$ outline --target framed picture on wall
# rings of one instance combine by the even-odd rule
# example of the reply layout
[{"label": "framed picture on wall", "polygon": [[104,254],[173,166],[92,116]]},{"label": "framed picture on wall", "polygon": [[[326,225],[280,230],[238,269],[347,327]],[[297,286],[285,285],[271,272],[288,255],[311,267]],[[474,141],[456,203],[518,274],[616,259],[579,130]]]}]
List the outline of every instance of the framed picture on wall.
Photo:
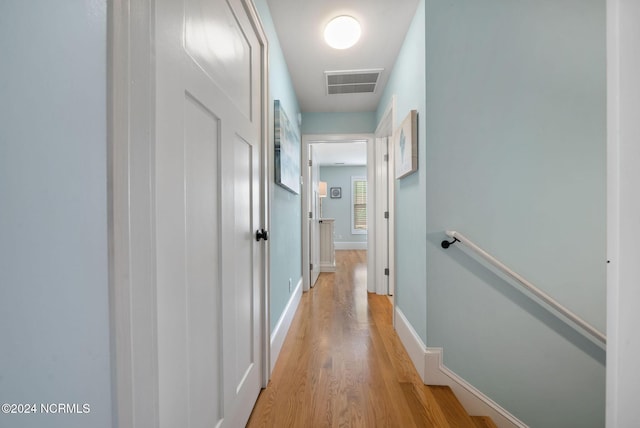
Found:
[{"label": "framed picture on wall", "polygon": [[334,199],[338,199],[342,197],[341,191],[341,187],[331,187],[330,190],[330,198]]},{"label": "framed picture on wall", "polygon": [[396,178],[399,179],[411,174],[418,170],[418,164],[417,141],[418,137],[417,120],[417,110],[412,110],[409,114],[403,121],[400,127],[396,132],[395,151],[395,156]]},{"label": "framed picture on wall", "polygon": [[300,146],[301,142],[296,130],[289,120],[281,105],[279,100],[275,100],[274,113],[274,122],[275,162],[275,183],[296,194],[299,194],[300,178]]}]

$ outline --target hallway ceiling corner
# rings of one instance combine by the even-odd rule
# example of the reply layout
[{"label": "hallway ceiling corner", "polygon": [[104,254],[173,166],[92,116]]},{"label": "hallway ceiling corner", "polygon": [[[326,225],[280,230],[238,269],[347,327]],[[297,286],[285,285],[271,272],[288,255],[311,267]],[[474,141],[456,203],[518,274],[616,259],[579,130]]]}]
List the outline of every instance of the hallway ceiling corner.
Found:
[{"label": "hallway ceiling corner", "polygon": [[[277,33],[301,108],[303,112],[359,112],[376,110],[393,66],[415,13],[419,0],[267,0]],[[347,15],[355,17],[362,24],[362,35],[360,41],[350,49],[338,50],[329,47],[323,40],[324,26],[337,15]],[[360,81],[355,85],[333,79],[340,87],[330,88],[328,76],[341,71],[345,74],[364,74],[371,69],[379,73],[375,80],[375,86]]]}]

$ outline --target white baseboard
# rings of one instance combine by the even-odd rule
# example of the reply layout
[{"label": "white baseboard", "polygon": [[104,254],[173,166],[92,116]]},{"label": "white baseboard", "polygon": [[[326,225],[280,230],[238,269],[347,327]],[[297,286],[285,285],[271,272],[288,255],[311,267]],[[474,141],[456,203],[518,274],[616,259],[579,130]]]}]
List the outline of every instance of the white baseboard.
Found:
[{"label": "white baseboard", "polygon": [[424,383],[428,385],[445,385],[450,387],[462,405],[470,415],[476,415],[489,416],[499,428],[528,428],[525,424],[448,368],[443,363],[443,348],[427,348],[417,334],[400,309],[396,306],[396,330],[412,361]]},{"label": "white baseboard", "polygon": [[396,307],[395,329],[409,356],[421,379],[425,380],[425,375],[424,371],[425,367],[425,362],[426,346],[422,341],[402,312],[399,307]]},{"label": "white baseboard", "polygon": [[476,415],[489,416],[499,428],[527,428],[528,426],[507,411],[469,383],[448,368],[443,363],[443,348],[427,348],[425,354],[425,374],[424,383],[430,385],[445,385],[451,388],[460,402],[470,415]]},{"label": "white baseboard", "polygon": [[270,371],[272,372],[283,345],[285,339],[302,296],[302,278],[300,278],[286,306],[271,335],[270,342],[271,342],[270,351]]},{"label": "white baseboard", "polygon": [[335,250],[367,250],[367,242],[334,242],[334,246]]},{"label": "white baseboard", "polygon": [[321,272],[336,272],[336,266],[335,264],[321,263],[319,266],[320,273]]}]

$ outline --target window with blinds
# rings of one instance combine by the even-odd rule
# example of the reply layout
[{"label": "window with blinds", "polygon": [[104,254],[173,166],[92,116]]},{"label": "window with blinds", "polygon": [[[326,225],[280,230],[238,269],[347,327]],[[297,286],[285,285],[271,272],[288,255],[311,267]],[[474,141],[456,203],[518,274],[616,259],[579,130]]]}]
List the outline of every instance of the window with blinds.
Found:
[{"label": "window with blinds", "polygon": [[352,234],[367,234],[367,181],[365,177],[352,177],[352,199]]}]

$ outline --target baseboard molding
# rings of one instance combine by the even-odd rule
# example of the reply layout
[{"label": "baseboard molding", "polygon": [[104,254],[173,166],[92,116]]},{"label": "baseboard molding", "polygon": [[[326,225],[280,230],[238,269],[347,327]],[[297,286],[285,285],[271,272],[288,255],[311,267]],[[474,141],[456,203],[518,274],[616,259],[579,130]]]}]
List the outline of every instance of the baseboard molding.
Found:
[{"label": "baseboard molding", "polygon": [[489,416],[499,428],[529,428],[525,424],[455,373],[446,367],[443,363],[443,348],[427,348],[417,334],[400,309],[396,307],[396,330],[414,365],[426,385],[445,385],[451,388],[460,402],[470,415],[476,415]]},{"label": "baseboard molding", "polygon": [[367,242],[334,242],[334,246],[335,250],[367,250]]},{"label": "baseboard molding", "polygon": [[425,362],[426,346],[422,341],[402,312],[399,307],[396,307],[395,329],[421,379],[425,380]]},{"label": "baseboard molding", "polygon": [[334,272],[336,271],[336,267],[335,263],[333,264],[329,264],[321,263],[319,266],[320,273],[321,272]]},{"label": "baseboard molding", "polygon": [[470,415],[476,415],[489,416],[499,428],[528,428],[528,426],[507,411],[484,394],[448,368],[443,363],[443,348],[427,348],[425,352],[425,374],[424,383],[430,385],[445,385],[450,387],[464,407]]},{"label": "baseboard molding", "polygon": [[285,339],[302,296],[302,278],[300,278],[286,306],[271,335],[270,342],[270,372],[272,372],[283,345]]}]

